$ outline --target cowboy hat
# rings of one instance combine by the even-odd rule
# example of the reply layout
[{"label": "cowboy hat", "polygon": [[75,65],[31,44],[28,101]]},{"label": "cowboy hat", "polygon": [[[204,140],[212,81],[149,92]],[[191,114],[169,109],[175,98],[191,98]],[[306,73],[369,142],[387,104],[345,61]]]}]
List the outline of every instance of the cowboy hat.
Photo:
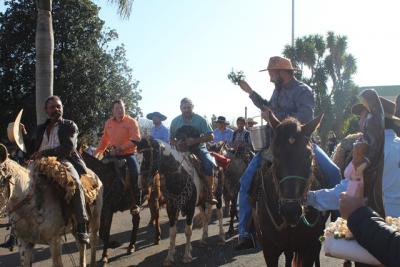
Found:
[{"label": "cowboy hat", "polygon": [[250,127],[251,127],[256,124],[258,124],[258,122],[253,120],[253,118],[248,118],[246,121],[246,125]]},{"label": "cowboy hat", "polygon": [[215,122],[218,123],[222,123],[226,125],[229,125],[229,122],[227,122],[225,117],[223,116],[219,116]]},{"label": "cowboy hat", "polygon": [[159,112],[153,112],[148,114],[147,114],[146,118],[150,120],[153,120],[153,117],[159,117],[161,121],[163,121],[167,119],[168,118]]},{"label": "cowboy hat", "polygon": [[[396,104],[393,102],[381,96],[379,96],[380,102],[381,102],[384,113],[385,118],[387,118],[393,120],[396,124],[400,125],[400,118],[395,115],[396,111]],[[368,110],[362,103],[358,103],[353,106],[351,110],[354,115],[360,116],[363,110],[368,111]]]},{"label": "cowboy hat", "polygon": [[260,70],[260,72],[266,71],[269,70],[295,70],[297,69],[293,68],[291,61],[289,59],[278,56],[274,56],[269,59],[269,62],[267,68],[265,69]]},{"label": "cowboy hat", "polygon": [[9,124],[7,130],[8,139],[13,143],[16,143],[19,148],[20,149],[24,152],[26,152],[25,143],[24,145],[23,136],[22,130],[20,126],[21,116],[22,118],[23,109],[21,109],[16,118],[14,122],[10,123]]}]

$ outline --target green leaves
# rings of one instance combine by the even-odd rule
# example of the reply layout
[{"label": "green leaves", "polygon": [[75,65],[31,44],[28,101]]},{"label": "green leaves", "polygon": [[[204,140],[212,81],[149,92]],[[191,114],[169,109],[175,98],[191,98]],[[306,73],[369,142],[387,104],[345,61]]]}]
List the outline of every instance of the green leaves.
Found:
[{"label": "green leaves", "polygon": [[243,71],[234,71],[233,67],[232,70],[227,76],[228,78],[233,84],[238,85],[239,81],[244,80],[245,80],[246,76],[244,75]]}]

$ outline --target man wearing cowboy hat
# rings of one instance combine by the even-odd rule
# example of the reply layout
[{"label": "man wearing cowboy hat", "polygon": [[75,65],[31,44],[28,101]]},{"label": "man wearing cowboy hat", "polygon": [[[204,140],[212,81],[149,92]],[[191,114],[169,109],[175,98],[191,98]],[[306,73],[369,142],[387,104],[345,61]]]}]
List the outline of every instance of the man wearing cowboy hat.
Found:
[{"label": "man wearing cowboy hat", "polygon": [[[271,82],[275,84],[275,88],[269,101],[264,99],[251,88],[247,82],[243,80],[239,81],[240,88],[247,93],[253,102],[262,112],[262,117],[267,120],[269,108],[277,117],[281,121],[288,117],[293,117],[303,124],[312,120],[315,105],[314,98],[311,88],[294,77],[294,69],[289,59],[278,56],[270,57],[267,69],[260,70],[260,72],[268,71]],[[249,192],[253,177],[256,171],[261,165],[263,157],[270,161],[271,156],[267,149],[258,153],[253,159],[240,179],[239,205],[241,212],[239,218],[239,243],[235,248],[240,250],[254,247],[254,242],[251,241],[252,237],[248,232],[247,228],[248,222],[251,216],[251,205],[247,198],[247,193]],[[333,187],[341,180],[340,171],[329,158],[321,148],[314,144],[313,149],[320,167],[321,172],[325,177],[329,177],[329,186]],[[267,128],[268,133],[267,148],[270,142],[271,128]]]},{"label": "man wearing cowboy hat", "polygon": [[168,143],[169,141],[169,131],[162,123],[162,121],[164,121],[168,118],[159,112],[152,112],[147,115],[146,118],[153,121],[154,126],[151,129],[150,136],[156,139],[162,140],[164,142]]},{"label": "man wearing cowboy hat", "polygon": [[257,124],[259,123],[252,118],[247,118],[249,119],[245,120],[245,128],[248,129],[251,127],[252,127]]},{"label": "man wearing cowboy hat", "polygon": [[[396,108],[395,103],[383,97],[379,97],[382,105],[385,117],[385,132],[384,155],[384,161],[382,185],[383,199],[385,213],[387,216],[400,217],[400,139],[393,130],[400,126],[400,119],[394,115]],[[307,204],[312,206],[320,210],[334,210],[339,208],[339,195],[347,190],[348,183],[348,179],[343,179],[335,188],[328,190],[324,190],[310,191],[307,196]],[[359,116],[359,125],[361,129],[365,126],[366,120],[369,113],[368,109],[362,104],[357,104],[352,107],[352,114]]]},{"label": "man wearing cowboy hat", "polygon": [[213,132],[214,136],[214,141],[215,143],[220,142],[229,143],[232,141],[233,131],[232,129],[225,127],[230,124],[227,122],[225,117],[223,116],[219,116],[215,122],[217,127]]}]

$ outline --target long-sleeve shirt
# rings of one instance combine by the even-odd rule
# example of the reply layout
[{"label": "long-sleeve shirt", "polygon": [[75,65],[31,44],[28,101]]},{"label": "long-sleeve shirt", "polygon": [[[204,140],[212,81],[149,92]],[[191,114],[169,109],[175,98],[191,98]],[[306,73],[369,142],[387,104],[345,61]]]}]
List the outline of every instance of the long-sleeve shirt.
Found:
[{"label": "long-sleeve shirt", "polygon": [[120,155],[127,155],[131,154],[136,153],[136,146],[130,141],[132,140],[139,141],[141,137],[140,134],[138,122],[133,118],[126,114],[121,121],[117,121],[115,118],[111,118],[106,121],[102,138],[98,147],[96,150],[96,153],[103,153],[107,147],[112,146],[120,146],[122,149]]},{"label": "long-sleeve shirt", "polygon": [[385,266],[390,267],[395,267],[399,266],[400,260],[400,233],[394,230],[386,224],[386,222],[376,213],[369,208],[365,207],[361,207],[352,213],[348,219],[347,224],[357,242],[376,258]]},{"label": "long-sleeve shirt", "polygon": [[162,124],[157,127],[155,125],[152,129],[151,127],[151,131],[150,135],[155,139],[158,139],[164,141],[164,142],[169,143],[169,130]]},{"label": "long-sleeve shirt", "polygon": [[272,110],[279,120],[282,120],[288,117],[293,117],[297,119],[302,123],[307,123],[313,119],[313,114],[315,105],[314,98],[311,88],[305,84],[293,78],[293,79],[287,83],[289,84],[283,85],[281,89],[275,89],[269,101],[263,99],[260,95],[253,91],[249,97],[257,107],[263,110],[267,107]]},{"label": "long-sleeve shirt", "polygon": [[[400,138],[395,135],[394,131],[390,129],[385,129],[384,165],[382,187],[385,212],[386,216],[400,217]],[[344,179],[332,189],[325,189],[307,192],[307,204],[316,208],[317,209],[322,211],[327,210],[337,210],[339,206],[339,197],[341,192],[345,192],[347,190],[348,180]]]}]

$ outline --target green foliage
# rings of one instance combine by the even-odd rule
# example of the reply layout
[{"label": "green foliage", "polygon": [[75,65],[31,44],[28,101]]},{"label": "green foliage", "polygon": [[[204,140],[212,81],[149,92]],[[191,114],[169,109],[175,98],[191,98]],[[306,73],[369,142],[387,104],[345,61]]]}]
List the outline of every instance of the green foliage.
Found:
[{"label": "green foliage", "polygon": [[233,84],[238,85],[241,80],[245,80],[246,76],[245,76],[243,71],[234,71],[232,68],[232,70],[227,76],[228,78]]},{"label": "green foliage", "polygon": [[[356,101],[357,87],[352,80],[352,76],[356,71],[356,60],[352,55],[347,53],[347,37],[336,35],[332,32],[328,32],[326,38],[321,35],[309,35],[296,39],[294,47],[289,45],[285,46],[283,53],[286,57],[290,58],[292,62],[300,71],[296,77],[309,85],[313,89],[316,105],[315,113],[318,114],[324,113],[325,115],[318,132],[324,145],[326,143],[329,131],[333,130],[339,137],[344,133],[343,126],[345,121],[350,115],[351,111],[351,107]],[[333,85],[328,87],[328,83]]]},{"label": "green foliage", "polygon": [[[126,52],[123,44],[112,48],[112,44],[119,38],[115,30],[104,30],[104,22],[98,18],[99,7],[88,0],[53,0],[53,22],[55,43],[54,50],[54,94],[59,95],[64,102],[64,117],[73,120],[77,123],[81,133],[88,136],[92,139],[102,130],[105,120],[111,115],[111,104],[113,100],[121,98],[125,101],[129,114],[135,116],[141,113],[138,103],[141,98],[138,86],[139,82],[133,78],[132,70],[127,66]],[[0,15],[0,76],[0,90],[3,96],[0,100],[0,112],[4,115],[0,118],[1,136],[5,136],[5,128],[8,122],[13,121],[19,109],[24,108],[23,122],[31,131],[35,126],[35,38],[36,16],[34,1],[26,0],[6,1],[6,11]]]}]

